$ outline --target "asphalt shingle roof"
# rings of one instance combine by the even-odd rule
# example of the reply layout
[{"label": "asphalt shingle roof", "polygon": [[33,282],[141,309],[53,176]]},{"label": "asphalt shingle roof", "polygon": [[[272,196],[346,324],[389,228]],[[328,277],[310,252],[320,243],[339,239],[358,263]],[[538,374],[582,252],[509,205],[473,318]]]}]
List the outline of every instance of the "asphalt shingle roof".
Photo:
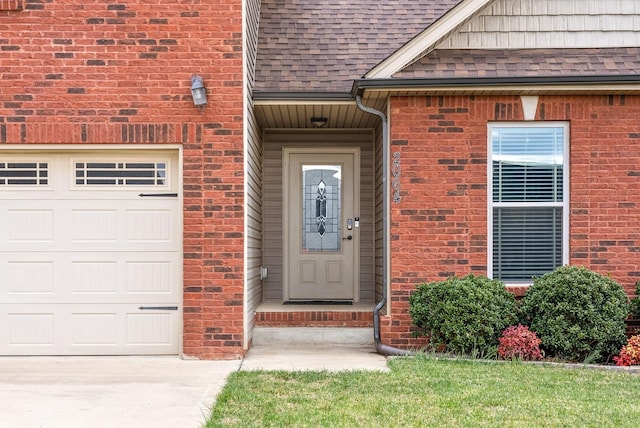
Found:
[{"label": "asphalt shingle roof", "polygon": [[532,49],[510,50],[436,50],[397,73],[392,77],[401,78],[452,78],[497,77],[566,76],[608,76],[640,74],[640,48],[590,48],[588,49]]},{"label": "asphalt shingle roof", "polygon": [[[456,6],[462,0],[397,0],[391,1],[369,0],[262,0],[256,67],[255,92],[328,92],[349,93],[354,80],[358,79]],[[395,74],[393,78],[472,78],[476,77],[583,76],[612,76],[640,74],[640,48],[546,49],[489,50],[473,49],[437,49]]]},{"label": "asphalt shingle roof", "polygon": [[458,4],[462,0],[432,0],[428,1],[406,0],[383,1],[377,0],[263,0],[261,10],[256,68],[256,91],[271,92],[349,92],[354,79],[361,78],[365,73],[394,52]]}]

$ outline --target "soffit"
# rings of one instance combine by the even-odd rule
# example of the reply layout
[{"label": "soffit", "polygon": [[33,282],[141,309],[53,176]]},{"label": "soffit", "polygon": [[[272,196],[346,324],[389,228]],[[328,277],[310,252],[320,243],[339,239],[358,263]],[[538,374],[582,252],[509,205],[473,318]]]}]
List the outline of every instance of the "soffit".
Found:
[{"label": "soffit", "polygon": [[[298,129],[313,128],[310,119],[314,117],[323,117],[328,119],[326,128],[347,129],[366,129],[375,128],[378,121],[377,116],[363,112],[357,106],[354,100],[334,101],[311,101],[305,100],[299,101],[291,99],[286,100],[254,100],[254,108],[256,119],[261,128],[265,129],[272,128],[294,128]],[[376,92],[362,100],[364,104],[369,107],[384,111],[386,107],[386,93]]]}]

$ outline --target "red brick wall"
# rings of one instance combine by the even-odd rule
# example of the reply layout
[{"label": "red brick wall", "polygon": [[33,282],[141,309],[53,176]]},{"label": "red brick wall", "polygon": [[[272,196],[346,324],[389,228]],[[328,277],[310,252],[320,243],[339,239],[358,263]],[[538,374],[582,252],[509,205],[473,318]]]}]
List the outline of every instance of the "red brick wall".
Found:
[{"label": "red brick wall", "polygon": [[[183,144],[184,151],[184,354],[203,358],[232,358],[242,355],[243,221],[242,68],[241,1],[193,2],[150,0],[143,2],[106,0],[80,2],[67,0],[23,0],[23,11],[0,11],[0,144],[27,143],[104,143]],[[193,106],[190,93],[190,76],[200,73],[207,87],[209,104],[201,110]]]},{"label": "red brick wall", "polygon": [[[491,121],[515,121],[524,120],[519,96],[435,96],[431,97],[400,97],[392,99],[390,119],[391,151],[400,153],[401,174],[399,183],[401,202],[391,204],[391,285],[392,313],[382,327],[383,341],[396,346],[412,346],[423,343],[410,338],[411,322],[408,312],[408,297],[419,282],[442,280],[452,275],[487,274],[487,123]],[[640,275],[640,96],[593,95],[589,96],[540,96],[535,120],[569,121],[570,128],[570,264],[583,266],[614,278],[631,294]]]},{"label": "red brick wall", "polygon": [[0,0],[0,11],[4,11],[21,10],[23,9],[23,0]]}]

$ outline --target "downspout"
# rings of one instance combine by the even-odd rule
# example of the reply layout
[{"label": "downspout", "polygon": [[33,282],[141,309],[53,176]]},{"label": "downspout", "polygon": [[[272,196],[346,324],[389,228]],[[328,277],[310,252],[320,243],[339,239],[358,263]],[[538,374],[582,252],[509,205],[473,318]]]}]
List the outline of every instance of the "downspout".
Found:
[{"label": "downspout", "polygon": [[388,123],[386,115],[382,112],[372,108],[363,105],[361,95],[356,95],[356,104],[359,109],[367,113],[378,116],[382,121],[382,146],[383,158],[382,179],[383,195],[382,199],[383,209],[382,243],[383,251],[383,282],[382,299],[378,302],[373,311],[374,331],[374,340],[377,352],[383,355],[392,356],[401,356],[412,355],[411,351],[393,347],[382,343],[380,336],[380,310],[388,303],[388,293],[387,291],[388,281],[388,197],[389,199],[388,176],[389,143],[388,138]]}]

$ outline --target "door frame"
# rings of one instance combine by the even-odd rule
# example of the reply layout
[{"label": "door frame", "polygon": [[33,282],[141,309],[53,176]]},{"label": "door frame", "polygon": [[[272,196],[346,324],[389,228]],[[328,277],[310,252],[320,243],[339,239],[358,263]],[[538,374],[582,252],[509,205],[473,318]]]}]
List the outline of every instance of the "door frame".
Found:
[{"label": "door frame", "polygon": [[[289,276],[290,262],[289,228],[290,214],[288,207],[290,186],[288,177],[290,165],[290,154],[353,154],[353,174],[354,216],[360,216],[360,189],[361,185],[360,166],[360,147],[353,146],[335,147],[326,146],[324,147],[314,147],[284,146],[282,154],[283,202],[282,210],[283,214],[282,242],[283,252],[283,287],[282,294],[284,302],[290,300],[290,280]],[[356,303],[360,301],[360,244],[359,229],[355,228],[354,231],[355,239],[353,253],[353,302]]]}]

